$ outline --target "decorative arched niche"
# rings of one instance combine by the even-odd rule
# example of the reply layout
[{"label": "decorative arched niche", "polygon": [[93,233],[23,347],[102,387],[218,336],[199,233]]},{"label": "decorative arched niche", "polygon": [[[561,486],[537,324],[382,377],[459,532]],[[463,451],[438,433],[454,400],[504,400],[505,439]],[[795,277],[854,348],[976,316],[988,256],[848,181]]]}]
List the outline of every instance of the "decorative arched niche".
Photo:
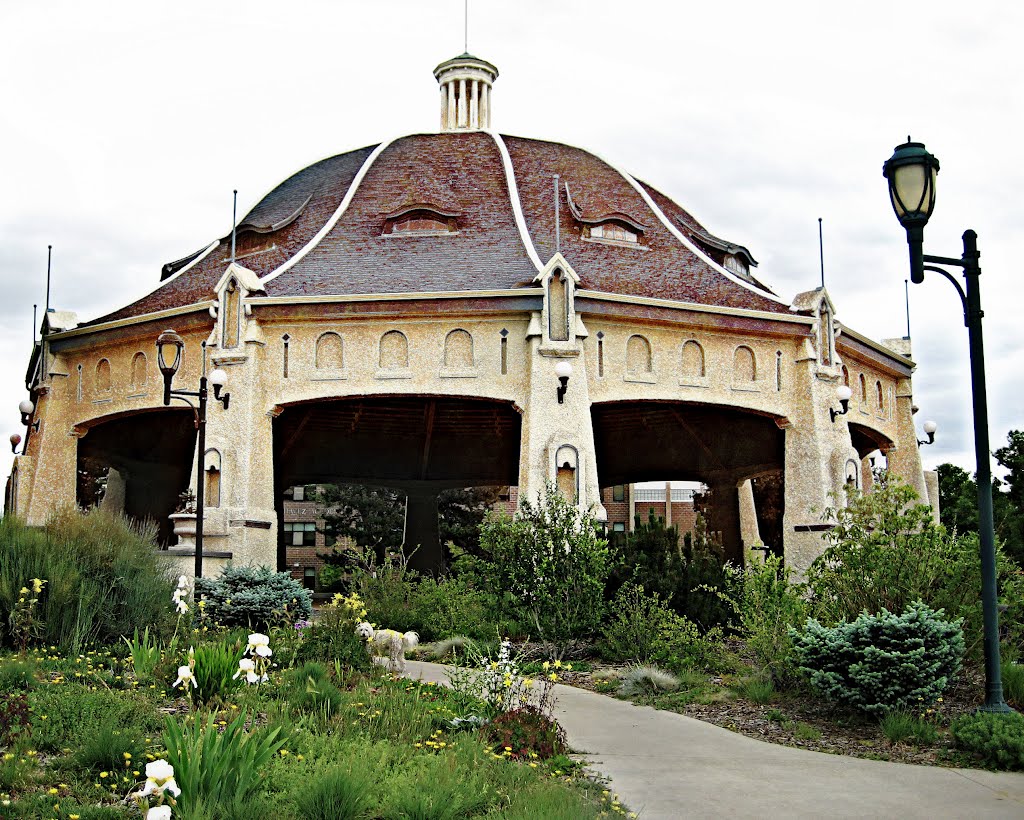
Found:
[{"label": "decorative arched niche", "polygon": [[564,444],[557,448],[555,455],[555,484],[558,491],[566,500],[573,504],[579,504],[579,478],[580,470],[578,450],[573,445]]},{"label": "decorative arched niche", "polygon": [[471,333],[458,327],[447,334],[444,341],[442,367],[440,375],[447,378],[472,377],[477,375],[475,363],[474,338]]},{"label": "decorative arched niche", "polygon": [[757,365],[755,353],[752,348],[746,345],[740,345],[735,349],[733,358],[732,385],[733,389],[742,390],[757,390]]},{"label": "decorative arched niche", "polygon": [[650,342],[647,338],[639,334],[634,334],[627,339],[626,354],[625,381],[651,383],[655,382],[653,354]]},{"label": "decorative arched niche", "polygon": [[208,448],[205,453],[203,482],[204,492],[204,503],[207,508],[213,508],[220,507],[221,503],[223,478],[222,467],[222,458],[220,452],[213,448]]},{"label": "decorative arched niche", "polygon": [[106,398],[111,392],[112,387],[111,366],[109,360],[106,358],[101,358],[97,363],[94,375],[94,389],[98,398]]},{"label": "decorative arched niche", "polygon": [[409,367],[409,352],[408,339],[403,332],[396,330],[391,330],[382,335],[379,342],[378,365],[377,378],[411,378]]},{"label": "decorative arched niche", "polygon": [[148,375],[147,370],[148,364],[146,354],[141,351],[135,353],[131,361],[129,387],[132,394],[140,395],[146,392]]},{"label": "decorative arched niche", "polygon": [[317,338],[314,349],[314,367],[311,378],[315,380],[329,380],[345,378],[344,371],[345,362],[344,355],[344,341],[341,335],[333,331],[328,331],[323,333]]},{"label": "decorative arched niche", "polygon": [[701,344],[693,338],[683,343],[681,351],[679,384],[686,386],[707,387],[708,383],[705,351]]}]

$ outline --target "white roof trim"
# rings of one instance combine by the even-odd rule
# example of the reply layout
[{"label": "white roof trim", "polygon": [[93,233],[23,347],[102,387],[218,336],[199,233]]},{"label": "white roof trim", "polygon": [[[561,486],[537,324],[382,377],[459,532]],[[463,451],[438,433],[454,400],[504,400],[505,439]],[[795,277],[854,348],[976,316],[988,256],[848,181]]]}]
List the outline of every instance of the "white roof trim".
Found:
[{"label": "white roof trim", "polygon": [[[580,289],[575,292],[575,299],[591,298],[597,300],[663,307],[685,311],[746,317],[812,326],[816,322],[816,318],[800,314],[780,313],[753,310],[745,308],[732,308],[715,305],[709,305],[652,297],[643,297]],[[577,307],[578,314],[587,312]]]},{"label": "white roof trim", "polygon": [[335,212],[314,237],[302,249],[272,272],[268,274],[259,281],[265,286],[268,282],[290,269],[300,261],[320,243],[335,226],[350,205],[363,179],[378,157],[400,137],[395,137],[379,144],[364,162],[351,183],[344,197]]},{"label": "white roof trim", "polygon": [[320,304],[354,302],[371,302],[454,299],[498,297],[543,296],[545,291],[539,287],[499,290],[487,290],[385,293],[377,294],[347,294],[323,296],[316,295],[306,296],[282,296],[250,298],[245,300],[246,304],[257,308],[268,305],[311,304]]},{"label": "white roof trim", "polygon": [[218,303],[214,300],[209,300],[159,311],[93,325],[78,326],[78,327],[48,336],[51,341],[91,334],[138,324],[146,323],[195,312],[206,311]]},{"label": "white roof trim", "polygon": [[491,136],[494,140],[500,152],[505,173],[512,208],[521,239],[530,259],[539,272],[543,272],[544,267],[531,239],[522,209],[515,174],[507,147],[501,137],[497,132],[487,129],[479,129]]},{"label": "white roof trim", "polygon": [[640,195],[648,206],[668,230],[686,247],[711,266],[714,270],[733,282],[752,292],[786,307],[790,309],[790,303],[756,287],[734,275],[716,262],[697,246],[693,243],[680,231],[672,223],[643,188],[638,181],[615,164],[596,154],[590,153],[604,162],[623,177]]}]

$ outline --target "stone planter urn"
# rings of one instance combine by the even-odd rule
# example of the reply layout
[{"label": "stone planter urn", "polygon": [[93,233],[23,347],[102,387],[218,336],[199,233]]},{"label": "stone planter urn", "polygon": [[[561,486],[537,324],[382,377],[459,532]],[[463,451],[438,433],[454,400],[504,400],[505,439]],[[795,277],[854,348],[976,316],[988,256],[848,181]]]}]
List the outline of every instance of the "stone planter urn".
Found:
[{"label": "stone planter urn", "polygon": [[188,546],[195,547],[196,523],[197,514],[193,513],[178,512],[172,513],[169,517],[173,524],[173,532],[177,539],[177,546],[182,547]]}]

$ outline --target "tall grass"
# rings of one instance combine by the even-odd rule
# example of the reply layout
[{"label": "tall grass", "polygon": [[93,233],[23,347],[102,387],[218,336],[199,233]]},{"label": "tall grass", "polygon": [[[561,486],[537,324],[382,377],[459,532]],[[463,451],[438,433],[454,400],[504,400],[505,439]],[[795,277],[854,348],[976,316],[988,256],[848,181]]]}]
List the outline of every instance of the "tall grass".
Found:
[{"label": "tall grass", "polygon": [[45,621],[45,642],[76,653],[91,643],[115,643],[141,626],[166,624],[170,613],[170,597],[173,585],[166,565],[157,552],[154,527],[136,525],[123,518],[97,509],[86,513],[66,508],[55,513],[43,528],[32,528],[9,516],[0,520],[0,617],[5,624],[21,588],[33,577],[48,581],[41,603],[41,614]]}]

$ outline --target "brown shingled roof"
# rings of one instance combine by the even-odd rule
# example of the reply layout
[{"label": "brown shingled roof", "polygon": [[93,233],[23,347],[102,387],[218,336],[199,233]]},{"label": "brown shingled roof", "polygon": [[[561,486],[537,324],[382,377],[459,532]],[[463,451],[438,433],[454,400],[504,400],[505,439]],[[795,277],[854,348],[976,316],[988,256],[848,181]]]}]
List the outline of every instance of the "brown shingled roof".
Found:
[{"label": "brown shingled roof", "polygon": [[[410,135],[390,143],[367,169],[343,216],[299,262],[264,283],[267,297],[509,289],[530,285],[537,272],[517,227],[501,155],[494,138],[485,131]],[[543,263],[555,253],[552,174],[567,184],[577,210],[588,221],[618,214],[643,228],[638,247],[587,239],[561,188],[560,231],[562,252],[589,290],[773,312],[788,312],[788,307],[763,292],[736,283],[671,233],[628,179],[593,154],[564,144],[505,136],[529,236]],[[319,161],[289,178],[263,198],[239,223],[236,258],[263,279],[304,249],[335,213],[375,145]],[[229,236],[190,268],[173,276],[148,296],[88,324],[137,316],[209,300],[228,263]],[[448,235],[383,234],[388,217],[411,207],[428,207],[453,217],[457,230]],[[695,240],[706,231],[692,216],[658,191],[642,187],[673,225]],[[171,270],[182,270],[195,255],[176,262]]]}]

